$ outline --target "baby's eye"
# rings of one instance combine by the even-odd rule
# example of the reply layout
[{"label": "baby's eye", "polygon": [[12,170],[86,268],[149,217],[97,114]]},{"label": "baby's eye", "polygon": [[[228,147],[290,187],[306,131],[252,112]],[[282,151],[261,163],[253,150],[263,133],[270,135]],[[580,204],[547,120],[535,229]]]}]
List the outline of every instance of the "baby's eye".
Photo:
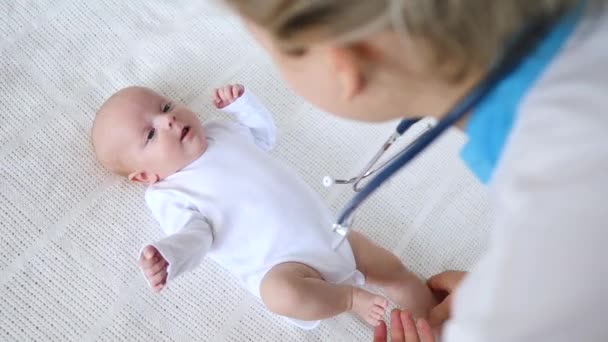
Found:
[{"label": "baby's eye", "polygon": [[155,130],[154,128],[150,130],[147,137],[147,141],[150,141],[152,138],[153,140],[153,138],[155,134]]},{"label": "baby's eye", "polygon": [[162,108],[162,112],[165,113],[169,112],[171,109],[171,103],[169,103],[165,104]]}]

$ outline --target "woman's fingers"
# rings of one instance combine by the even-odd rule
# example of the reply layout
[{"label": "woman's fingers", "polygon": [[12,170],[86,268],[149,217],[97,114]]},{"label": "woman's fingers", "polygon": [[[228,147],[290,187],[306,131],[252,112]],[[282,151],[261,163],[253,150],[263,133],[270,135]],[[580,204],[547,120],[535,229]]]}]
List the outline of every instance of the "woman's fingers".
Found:
[{"label": "woman's fingers", "polygon": [[393,309],[391,313],[391,328],[390,326],[391,337],[390,342],[406,342],[404,332],[404,327],[401,318],[401,312],[397,309]]},{"label": "woman's fingers", "polygon": [[438,291],[446,291],[450,293],[458,286],[466,274],[466,272],[458,271],[446,271],[433,276],[427,281],[427,285],[433,290]]},{"label": "woman's fingers", "polygon": [[400,316],[403,328],[404,336],[404,342],[420,342],[419,336],[413,319],[410,313],[406,311],[402,311]]},{"label": "woman's fingers", "polygon": [[430,278],[427,283],[430,289],[436,293],[442,293],[447,295],[440,304],[431,309],[428,322],[431,327],[439,327],[445,320],[449,319],[451,310],[452,295],[453,291],[457,289],[467,273],[460,271],[445,271]]},{"label": "woman's fingers", "polygon": [[451,295],[447,297],[446,296],[445,300],[438,305],[431,309],[429,316],[429,324],[433,327],[439,326],[446,320],[450,317],[451,303]]},{"label": "woman's fingers", "polygon": [[386,324],[384,321],[380,321],[380,324],[375,327],[374,330],[374,338],[373,342],[387,342],[387,329]]},{"label": "woman's fingers", "polygon": [[422,342],[434,342],[435,340],[432,330],[428,322],[424,319],[418,319],[416,323],[417,329]]},{"label": "woman's fingers", "polygon": [[431,328],[426,320],[420,319],[415,323],[410,313],[406,311],[395,309],[391,311],[391,319],[390,336],[387,336],[387,329],[385,321],[380,321],[380,324],[374,328],[374,342],[434,342],[435,340]]}]

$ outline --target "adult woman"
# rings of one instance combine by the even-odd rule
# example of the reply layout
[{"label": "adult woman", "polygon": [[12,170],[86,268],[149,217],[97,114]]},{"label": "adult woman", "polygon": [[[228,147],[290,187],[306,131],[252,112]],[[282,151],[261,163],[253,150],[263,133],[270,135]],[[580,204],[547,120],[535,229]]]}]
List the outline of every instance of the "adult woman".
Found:
[{"label": "adult woman", "polygon": [[[502,1],[468,0],[437,1],[421,0],[267,0],[263,1],[225,0],[238,11],[257,40],[267,49],[286,80],[295,91],[314,104],[330,112],[358,120],[379,121],[401,117],[405,113],[430,115],[439,118],[486,75],[491,65],[533,26],[538,28],[530,38],[535,48],[526,51],[527,58],[458,124],[470,135],[461,157],[483,182],[490,182],[496,213],[490,250],[458,288],[444,334],[446,341],[491,341],[540,340],[544,341],[599,340],[608,336],[608,326],[601,321],[601,309],[608,301],[601,290],[606,283],[607,263],[598,257],[608,242],[608,232],[604,229],[608,216],[601,203],[608,191],[608,150],[606,145],[608,74],[603,64],[608,58],[608,13],[604,1],[548,0],[508,0]],[[460,283],[459,275],[450,284]]]}]

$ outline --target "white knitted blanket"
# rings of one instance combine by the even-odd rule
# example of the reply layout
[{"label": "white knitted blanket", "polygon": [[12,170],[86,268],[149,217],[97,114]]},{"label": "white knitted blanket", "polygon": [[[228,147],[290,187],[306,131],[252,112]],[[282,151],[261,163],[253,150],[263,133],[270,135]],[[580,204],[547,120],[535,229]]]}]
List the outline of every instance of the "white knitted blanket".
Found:
[{"label": "white knitted blanket", "polygon": [[[333,210],[339,209],[352,194],[349,187],[322,188],[321,179],[325,174],[340,177],[351,176],[373,154],[395,124],[371,125],[348,122],[320,112],[289,92],[263,51],[257,48],[236,19],[210,1],[114,0],[76,1],[60,0],[0,0],[0,341],[371,341],[372,329],[348,313],[337,317],[306,333],[268,312],[225,271],[208,260],[194,272],[176,280],[170,289],[157,296],[148,290],[135,262],[141,244],[161,236],[161,231],[144,206],[143,189],[111,175],[95,162],[88,137],[94,112],[104,99],[120,87],[135,84],[149,86],[193,108],[204,119],[221,116],[211,105],[210,89],[231,82],[240,82],[257,94],[273,113],[278,127],[278,146],[272,154],[292,165],[323,197]],[[357,217],[356,226],[378,243],[393,251],[413,270],[425,277],[448,268],[469,269],[486,246],[491,217],[484,187],[477,183],[459,160],[458,152],[465,138],[452,130],[366,203]]]}]

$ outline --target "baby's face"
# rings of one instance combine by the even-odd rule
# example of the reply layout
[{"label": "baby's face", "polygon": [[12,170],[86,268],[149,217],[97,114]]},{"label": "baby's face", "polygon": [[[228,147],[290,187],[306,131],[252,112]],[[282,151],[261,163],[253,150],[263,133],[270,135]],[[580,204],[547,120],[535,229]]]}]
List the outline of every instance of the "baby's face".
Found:
[{"label": "baby's face", "polygon": [[121,90],[105,103],[97,114],[93,137],[97,153],[101,161],[114,161],[119,163],[124,173],[128,173],[129,179],[146,183],[153,183],[176,172],[201,156],[207,148],[207,142],[204,130],[195,114],[188,109],[157,94],[146,88],[132,87]]}]

